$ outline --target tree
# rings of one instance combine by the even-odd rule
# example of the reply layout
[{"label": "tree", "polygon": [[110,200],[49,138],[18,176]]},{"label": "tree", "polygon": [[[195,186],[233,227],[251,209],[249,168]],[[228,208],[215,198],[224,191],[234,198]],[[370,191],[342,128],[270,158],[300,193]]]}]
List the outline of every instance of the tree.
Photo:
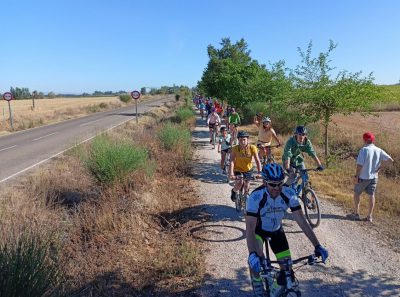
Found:
[{"label": "tree", "polygon": [[146,87],[142,87],[140,92],[142,95],[146,95]]},{"label": "tree", "polygon": [[312,43],[310,40],[306,53],[299,48],[298,49],[301,59],[301,64],[297,66],[292,75],[294,87],[289,104],[296,106],[299,113],[299,119],[305,123],[322,121],[324,128],[324,137],[325,157],[329,156],[328,139],[328,128],[334,114],[349,114],[355,112],[360,112],[364,113],[370,111],[373,104],[377,98],[378,92],[378,87],[372,83],[374,79],[371,72],[367,77],[362,77],[362,72],[351,73],[347,71],[339,71],[335,77],[332,77],[332,72],[335,68],[331,66],[330,54],[338,46],[331,40],[327,51],[323,53],[319,53],[318,57],[312,57]]},{"label": "tree", "polygon": [[48,98],[51,99],[55,98],[56,96],[57,95],[53,92],[49,92],[47,95]]}]

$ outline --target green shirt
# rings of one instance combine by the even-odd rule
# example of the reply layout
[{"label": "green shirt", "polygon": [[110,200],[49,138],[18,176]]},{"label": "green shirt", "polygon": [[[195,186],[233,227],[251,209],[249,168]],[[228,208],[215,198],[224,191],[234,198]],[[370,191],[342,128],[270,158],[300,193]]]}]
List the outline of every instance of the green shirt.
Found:
[{"label": "green shirt", "polygon": [[234,113],[236,114],[231,114],[228,119],[228,122],[231,123],[236,124],[240,124],[241,122],[240,117],[238,113]]},{"label": "green shirt", "polygon": [[290,158],[290,164],[296,167],[300,165],[304,162],[304,159],[301,153],[304,152],[308,154],[309,156],[314,157],[316,156],[316,153],[311,142],[308,138],[305,138],[304,143],[300,145],[297,141],[295,136],[292,136],[286,143],[284,150],[283,157],[282,157],[284,164],[286,160]]}]

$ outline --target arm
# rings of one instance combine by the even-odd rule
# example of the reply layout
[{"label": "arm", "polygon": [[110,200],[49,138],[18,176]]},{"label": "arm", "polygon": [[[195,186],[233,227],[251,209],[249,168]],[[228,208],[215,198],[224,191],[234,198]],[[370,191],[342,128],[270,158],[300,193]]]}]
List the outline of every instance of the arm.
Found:
[{"label": "arm", "polygon": [[276,134],[275,130],[272,128],[271,127],[271,132],[273,137],[279,146],[281,145],[281,143],[279,139]]},{"label": "arm", "polygon": [[257,152],[257,148],[255,151],[255,154],[253,156],[256,163],[257,169],[259,174],[261,171],[261,163]]},{"label": "arm", "polygon": [[252,216],[247,216],[245,217],[246,223],[246,237],[247,245],[249,253],[254,252],[256,252],[258,256],[263,257],[263,251],[262,246],[259,245],[261,244],[258,244],[256,239],[255,232],[257,222],[257,218]]},{"label": "arm", "polygon": [[230,171],[230,175],[233,176],[234,176],[234,164],[236,157],[235,151],[233,149],[231,152],[231,158]]},{"label": "arm", "polygon": [[254,116],[254,120],[253,121],[255,125],[259,128],[260,124],[260,123],[257,116]]},{"label": "arm", "polygon": [[299,226],[307,237],[315,247],[320,244],[314,232],[310,226],[307,222],[303,214],[303,212],[300,208],[292,213],[294,218]]},{"label": "arm", "polygon": [[322,166],[321,162],[317,156],[316,154],[313,158],[317,164],[318,167]]},{"label": "arm", "polygon": [[221,145],[222,139],[220,138],[218,142],[218,145],[217,150],[219,154],[221,151]]},{"label": "arm", "polygon": [[290,137],[289,140],[286,142],[283,155],[282,158],[284,162],[284,169],[287,169],[287,171],[290,167],[290,161],[292,154],[291,150]]},{"label": "arm", "polygon": [[362,165],[357,164],[356,168],[356,172],[354,178],[354,184],[358,184],[359,180],[360,172],[361,174]]}]

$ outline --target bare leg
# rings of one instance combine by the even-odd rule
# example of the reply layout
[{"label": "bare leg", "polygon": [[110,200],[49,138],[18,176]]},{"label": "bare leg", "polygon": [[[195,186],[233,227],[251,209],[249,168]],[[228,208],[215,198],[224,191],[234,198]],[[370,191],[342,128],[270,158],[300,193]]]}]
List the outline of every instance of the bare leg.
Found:
[{"label": "bare leg", "polygon": [[372,215],[375,204],[375,197],[374,195],[370,195],[369,198],[370,198],[369,201],[369,207],[368,218],[372,218]]},{"label": "bare leg", "polygon": [[233,189],[234,192],[239,192],[240,188],[241,189],[243,181],[243,179],[238,179],[240,180],[237,180]]},{"label": "bare leg", "polygon": [[224,169],[225,157],[226,153],[225,152],[221,152],[221,165],[220,163],[221,169]]},{"label": "bare leg", "polygon": [[359,214],[360,197],[360,194],[354,193],[353,200],[354,198],[354,210],[355,214]]}]

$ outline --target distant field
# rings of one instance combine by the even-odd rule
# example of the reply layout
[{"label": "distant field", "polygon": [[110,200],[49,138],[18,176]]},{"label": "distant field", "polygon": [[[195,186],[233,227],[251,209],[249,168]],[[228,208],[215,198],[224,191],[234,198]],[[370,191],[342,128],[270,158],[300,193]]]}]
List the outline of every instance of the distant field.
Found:
[{"label": "distant field", "polygon": [[[43,99],[35,99],[35,109],[32,108],[33,104],[32,99],[22,100],[13,100],[10,102],[13,116],[13,121],[14,131],[22,130],[56,122],[70,119],[101,111],[104,111],[128,105],[133,103],[126,104],[120,101],[117,95],[112,97],[91,97],[69,98]],[[11,130],[10,123],[8,102],[4,100],[0,100],[1,115],[0,124],[0,134],[8,134]],[[155,96],[142,96],[140,101],[145,101],[160,98],[160,94]]]},{"label": "distant field", "polygon": [[400,110],[400,85],[392,85],[390,86],[378,86],[381,90],[380,97],[380,103],[376,104],[374,109],[377,111],[389,111]]}]

